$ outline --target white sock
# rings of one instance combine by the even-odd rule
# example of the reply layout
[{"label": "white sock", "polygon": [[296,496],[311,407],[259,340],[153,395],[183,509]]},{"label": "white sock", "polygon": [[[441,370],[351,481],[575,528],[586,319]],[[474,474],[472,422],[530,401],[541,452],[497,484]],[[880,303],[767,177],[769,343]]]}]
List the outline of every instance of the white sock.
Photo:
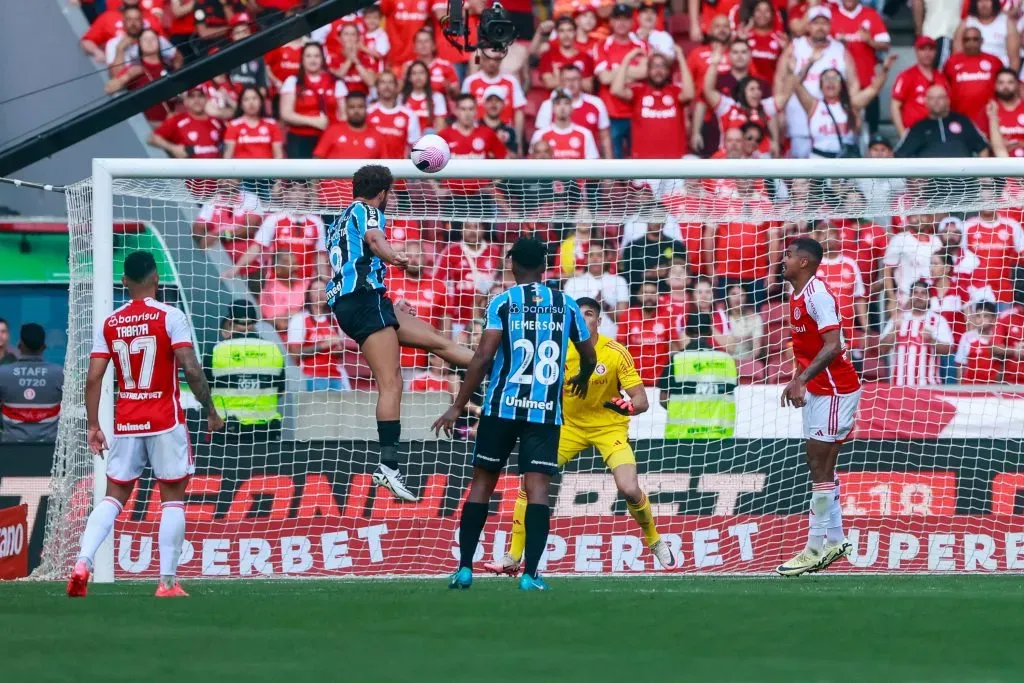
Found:
[{"label": "white sock", "polygon": [[184,502],[179,501],[161,503],[161,515],[158,535],[161,582],[168,586],[173,584],[185,534],[185,523]]},{"label": "white sock", "polygon": [[99,547],[110,533],[117,517],[122,510],[122,506],[115,498],[108,496],[103,498],[90,514],[84,531],[81,538],[79,560],[84,560],[92,572],[94,557]]},{"label": "white sock", "polygon": [[845,536],[842,519],[842,509],[840,499],[840,491],[838,478],[835,482],[834,496],[829,511],[829,518],[826,536],[828,543],[836,543],[843,540]]},{"label": "white sock", "polygon": [[830,510],[834,495],[835,483],[829,482],[827,483],[816,483],[812,485],[812,492],[810,505],[808,547],[817,552],[821,551],[824,543],[830,516]]}]

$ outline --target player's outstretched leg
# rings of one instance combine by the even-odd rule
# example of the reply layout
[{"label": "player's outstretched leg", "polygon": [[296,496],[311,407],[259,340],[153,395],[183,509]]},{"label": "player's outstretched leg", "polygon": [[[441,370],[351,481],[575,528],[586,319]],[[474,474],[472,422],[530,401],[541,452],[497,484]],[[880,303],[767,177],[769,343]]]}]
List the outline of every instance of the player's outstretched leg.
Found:
[{"label": "player's outstretched leg", "polygon": [[363,342],[361,349],[376,382],[378,393],[376,411],[378,438],[381,456],[381,461],[373,475],[374,484],[388,489],[399,499],[413,503],[417,498],[408,488],[398,462],[398,451],[401,433],[400,411],[403,385],[401,373],[399,337],[393,327],[386,327],[373,333]]},{"label": "player's outstretched leg", "polygon": [[668,569],[675,567],[676,559],[670,546],[661,538],[656,526],[650,502],[646,494],[639,485],[636,466],[632,464],[620,464],[612,470],[614,480],[619,491],[625,498],[627,502],[627,509],[644,534],[646,544],[663,568]]},{"label": "player's outstretched leg", "polygon": [[[836,497],[836,487],[834,470],[840,444],[812,440],[807,441],[807,461],[812,482],[810,507],[808,540],[804,549],[793,558],[779,566],[776,571],[783,576],[795,576],[820,570],[825,556],[823,551],[830,521],[833,503]],[[843,554],[850,552],[848,547]]]},{"label": "player's outstretched leg", "polygon": [[496,574],[514,576],[518,575],[526,543],[525,518],[528,501],[526,491],[520,486],[514,506],[510,545],[509,550],[505,554],[500,562],[494,563],[485,563],[484,568],[488,571]]},{"label": "player's outstretched leg", "polygon": [[538,565],[546,547],[550,524],[550,510],[549,503],[551,474],[539,472],[527,472],[522,477],[527,496],[527,502],[524,521],[525,533],[525,555],[524,572],[520,580],[519,589],[524,590],[547,590],[548,587],[538,574]]},{"label": "player's outstretched leg", "polygon": [[124,485],[116,484],[108,479],[106,495],[90,514],[80,542],[80,552],[67,584],[67,597],[86,597],[88,582],[92,572],[95,555],[100,546],[111,532],[116,518],[120,513],[134,486],[134,482]]},{"label": "player's outstretched leg", "polygon": [[400,326],[398,330],[398,339],[401,346],[411,347],[423,350],[438,356],[455,367],[463,368],[468,367],[474,352],[469,348],[459,345],[455,341],[439,332],[432,326],[408,312],[396,308],[396,313]]},{"label": "player's outstretched leg", "polygon": [[161,515],[158,533],[160,572],[160,578],[155,597],[187,597],[188,595],[176,580],[176,572],[185,534],[184,495],[188,479],[172,483],[160,482],[161,502]]},{"label": "player's outstretched leg", "polygon": [[487,519],[490,498],[498,480],[498,472],[491,472],[478,467],[474,467],[470,490],[461,512],[459,532],[460,556],[459,568],[449,579],[449,589],[469,589],[472,584],[472,562],[479,540]]}]

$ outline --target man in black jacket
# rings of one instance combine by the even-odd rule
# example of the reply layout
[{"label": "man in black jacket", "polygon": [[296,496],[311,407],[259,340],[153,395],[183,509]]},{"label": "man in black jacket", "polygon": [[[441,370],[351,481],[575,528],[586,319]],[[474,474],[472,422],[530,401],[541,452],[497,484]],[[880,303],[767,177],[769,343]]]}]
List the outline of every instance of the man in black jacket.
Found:
[{"label": "man in black jacket", "polygon": [[894,156],[900,158],[961,158],[977,156],[989,156],[988,144],[973,122],[968,117],[950,111],[950,100],[946,88],[940,85],[933,85],[926,91],[926,102],[929,112],[929,117],[914,124],[906,133],[896,148]]}]

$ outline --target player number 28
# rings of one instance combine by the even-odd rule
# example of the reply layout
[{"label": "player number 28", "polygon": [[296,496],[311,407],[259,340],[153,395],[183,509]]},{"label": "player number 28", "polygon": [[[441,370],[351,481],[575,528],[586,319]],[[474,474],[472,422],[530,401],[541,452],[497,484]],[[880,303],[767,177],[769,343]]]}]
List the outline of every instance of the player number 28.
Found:
[{"label": "player number 28", "polygon": [[[542,341],[535,349],[533,342],[527,339],[519,339],[514,342],[513,350],[522,350],[522,362],[508,380],[513,384],[528,384],[536,381],[543,385],[550,385],[558,382],[560,348],[558,344],[551,340]],[[535,375],[526,373],[533,364]],[[537,360],[534,365],[535,355]]]},{"label": "player number 28", "polygon": [[[140,336],[132,339],[130,343],[120,339],[113,340],[112,345],[114,351],[118,357],[122,385],[125,390],[130,390],[138,388],[145,390],[150,388],[152,383],[157,343],[155,336]],[[131,356],[142,353],[142,359],[139,376],[137,380],[132,376]]]}]

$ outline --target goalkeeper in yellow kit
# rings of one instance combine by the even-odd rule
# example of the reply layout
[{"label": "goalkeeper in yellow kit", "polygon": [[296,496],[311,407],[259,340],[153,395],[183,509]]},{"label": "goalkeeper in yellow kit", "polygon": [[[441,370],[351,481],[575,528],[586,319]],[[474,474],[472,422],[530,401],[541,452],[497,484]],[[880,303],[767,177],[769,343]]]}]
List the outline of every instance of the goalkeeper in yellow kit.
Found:
[{"label": "goalkeeper in yellow kit", "polygon": [[[626,499],[628,511],[643,531],[646,544],[662,566],[668,568],[676,564],[670,547],[660,538],[647,495],[639,486],[635,456],[628,440],[629,417],[649,410],[649,402],[631,356],[623,346],[597,332],[601,311],[600,304],[592,298],[582,297],[577,302],[592,336],[596,338],[597,366],[589,382],[586,398],[581,398],[569,392],[563,393],[563,417],[558,452],[558,467],[563,467],[590,445],[596,448],[611,471],[618,490]],[[520,488],[514,509],[512,537],[509,550],[500,563],[488,563],[483,566],[493,573],[514,575],[518,573],[525,546],[525,520],[527,501],[525,492]],[[579,365],[579,353],[570,344],[565,363],[565,377],[573,377]],[[629,399],[621,396],[624,390]]]}]

